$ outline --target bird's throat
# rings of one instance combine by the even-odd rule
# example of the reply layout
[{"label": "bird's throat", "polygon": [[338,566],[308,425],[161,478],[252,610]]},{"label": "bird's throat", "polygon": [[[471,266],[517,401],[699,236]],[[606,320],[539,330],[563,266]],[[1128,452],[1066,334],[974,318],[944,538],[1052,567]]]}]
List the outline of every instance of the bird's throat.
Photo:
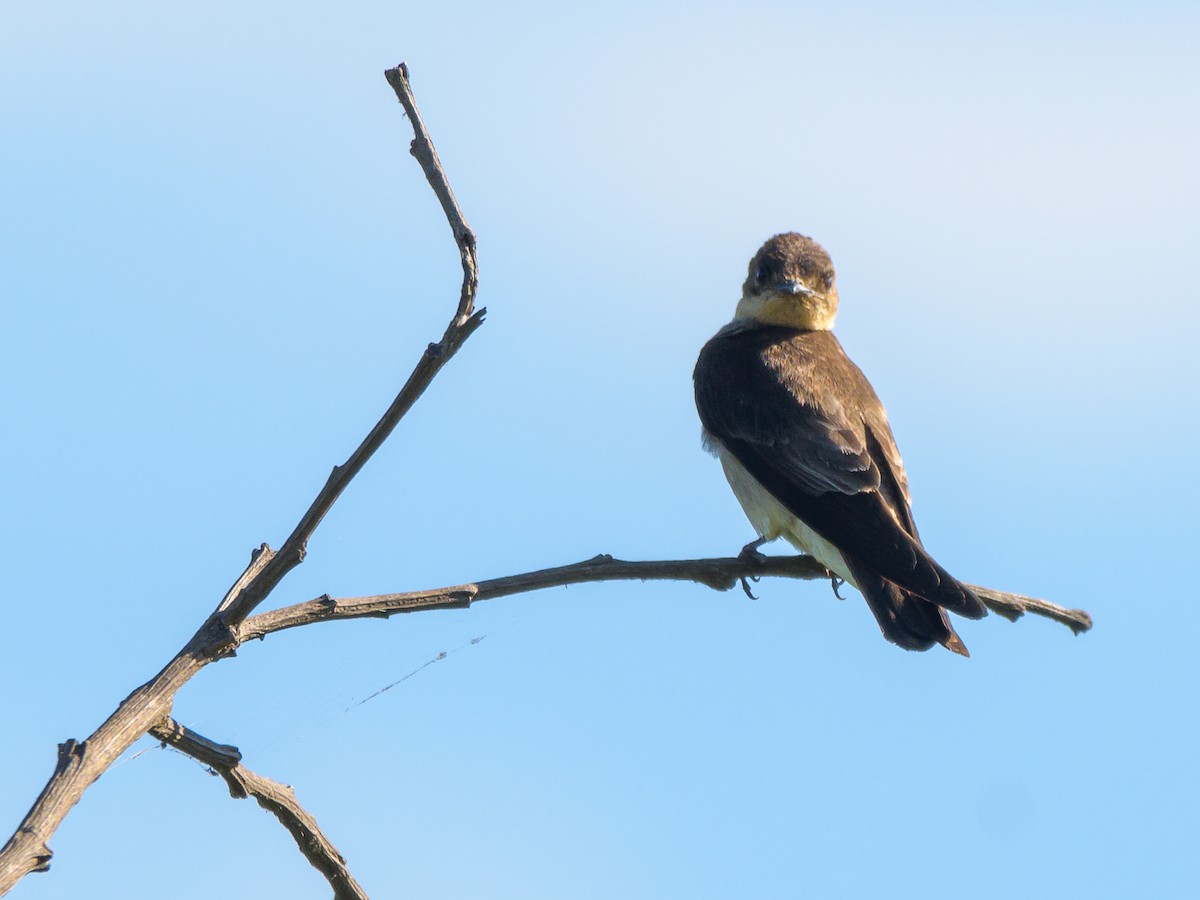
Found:
[{"label": "bird's throat", "polygon": [[800,298],[772,293],[743,295],[737,306],[735,316],[769,324],[809,330],[832,330],[836,318],[837,308],[836,297],[815,296]]}]

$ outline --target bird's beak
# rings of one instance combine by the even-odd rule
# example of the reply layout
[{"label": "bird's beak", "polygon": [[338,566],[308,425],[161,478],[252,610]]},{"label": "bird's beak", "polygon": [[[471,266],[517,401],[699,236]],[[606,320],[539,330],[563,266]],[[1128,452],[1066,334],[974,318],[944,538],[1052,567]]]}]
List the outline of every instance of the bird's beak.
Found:
[{"label": "bird's beak", "polygon": [[803,296],[811,296],[816,293],[797,279],[784,279],[778,283],[777,287],[781,293]]}]

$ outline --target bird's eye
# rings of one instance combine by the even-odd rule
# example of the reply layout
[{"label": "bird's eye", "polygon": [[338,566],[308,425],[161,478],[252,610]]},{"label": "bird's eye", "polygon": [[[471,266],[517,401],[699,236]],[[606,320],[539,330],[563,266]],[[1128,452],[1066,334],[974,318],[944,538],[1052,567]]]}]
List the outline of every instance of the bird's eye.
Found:
[{"label": "bird's eye", "polygon": [[767,272],[766,267],[762,265],[757,267],[755,274],[755,280],[760,283],[766,280]]},{"label": "bird's eye", "polygon": [[824,281],[825,289],[827,290],[831,289],[833,284],[834,279],[833,274],[829,273],[824,276]]}]

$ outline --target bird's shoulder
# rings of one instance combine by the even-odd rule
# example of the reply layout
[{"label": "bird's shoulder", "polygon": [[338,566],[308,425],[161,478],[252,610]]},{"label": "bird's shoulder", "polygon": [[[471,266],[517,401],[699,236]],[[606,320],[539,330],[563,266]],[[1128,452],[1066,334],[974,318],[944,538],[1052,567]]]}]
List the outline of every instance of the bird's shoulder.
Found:
[{"label": "bird's shoulder", "polygon": [[742,319],[736,319],[718,331],[702,348],[695,371],[696,390],[718,392],[731,396],[756,396],[761,400],[782,394],[805,408],[850,425],[855,417],[849,413],[851,409],[870,409],[879,402],[867,379],[848,357],[834,333],[823,330],[813,331],[757,323]]}]

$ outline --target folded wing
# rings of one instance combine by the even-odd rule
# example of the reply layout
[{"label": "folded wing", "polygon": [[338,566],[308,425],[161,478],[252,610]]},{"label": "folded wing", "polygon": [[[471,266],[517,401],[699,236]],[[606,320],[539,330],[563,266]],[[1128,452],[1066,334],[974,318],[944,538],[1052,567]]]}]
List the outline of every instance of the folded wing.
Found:
[{"label": "folded wing", "polygon": [[696,402],[706,432],[735,455],[745,468],[797,517],[841,551],[861,582],[875,577],[929,602],[974,619],[987,613],[976,595],[946,572],[923,548],[911,515],[906,478],[883,408],[864,376],[845,355],[835,337],[828,331],[805,331],[735,322],[718,333],[702,350],[695,372]]}]

